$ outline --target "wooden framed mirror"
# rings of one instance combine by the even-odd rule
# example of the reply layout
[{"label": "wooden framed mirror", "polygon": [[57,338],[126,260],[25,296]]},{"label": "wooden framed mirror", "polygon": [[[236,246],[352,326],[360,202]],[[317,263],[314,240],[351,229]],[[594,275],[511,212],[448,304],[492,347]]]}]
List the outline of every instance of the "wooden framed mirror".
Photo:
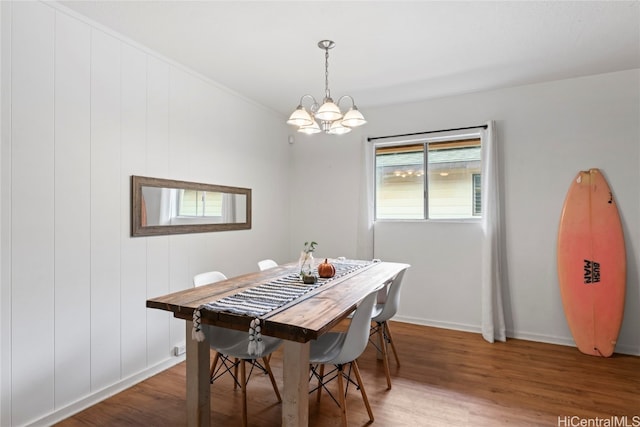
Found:
[{"label": "wooden framed mirror", "polygon": [[138,176],[131,176],[131,192],[132,196],[131,207],[131,236],[144,236],[178,234],[251,229],[251,189]]}]

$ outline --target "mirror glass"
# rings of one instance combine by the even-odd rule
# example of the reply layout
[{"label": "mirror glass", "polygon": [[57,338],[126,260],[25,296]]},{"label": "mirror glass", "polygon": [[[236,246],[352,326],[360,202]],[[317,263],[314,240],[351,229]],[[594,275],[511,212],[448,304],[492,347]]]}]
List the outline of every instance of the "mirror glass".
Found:
[{"label": "mirror glass", "polygon": [[132,236],[159,235],[247,229],[251,229],[251,189],[171,180],[136,176],[132,176]]}]

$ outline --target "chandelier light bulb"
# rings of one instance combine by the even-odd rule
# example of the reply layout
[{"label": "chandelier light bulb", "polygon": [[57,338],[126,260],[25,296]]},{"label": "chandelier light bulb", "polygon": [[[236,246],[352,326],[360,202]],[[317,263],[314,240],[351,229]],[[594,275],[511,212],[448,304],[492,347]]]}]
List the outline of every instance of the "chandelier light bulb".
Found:
[{"label": "chandelier light bulb", "polygon": [[312,124],[313,120],[310,115],[302,105],[299,105],[294,111],[288,119],[287,124],[298,126],[307,126]]},{"label": "chandelier light bulb", "polygon": [[323,121],[329,121],[331,122],[342,118],[342,114],[338,106],[333,101],[331,98],[327,98],[320,108],[318,110],[315,115],[316,118]]},{"label": "chandelier light bulb", "polygon": [[327,133],[335,135],[340,135],[348,133],[351,131],[351,128],[343,126],[341,121],[339,120],[335,120],[331,125]]},{"label": "chandelier light bulb", "polygon": [[307,125],[301,126],[298,128],[298,132],[299,132],[310,135],[322,132],[318,124],[314,119],[311,124]]},{"label": "chandelier light bulb", "polygon": [[355,105],[343,116],[342,125],[349,127],[355,127],[363,125],[367,122],[366,121],[363,116],[360,112]]}]

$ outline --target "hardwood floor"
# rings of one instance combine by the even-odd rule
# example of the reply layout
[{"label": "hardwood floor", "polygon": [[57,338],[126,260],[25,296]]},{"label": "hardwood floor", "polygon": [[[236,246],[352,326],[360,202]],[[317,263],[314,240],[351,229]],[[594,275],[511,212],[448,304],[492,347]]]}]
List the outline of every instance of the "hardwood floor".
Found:
[{"label": "hardwood floor", "polygon": [[[382,361],[376,359],[375,349],[370,345],[358,361],[367,393],[375,416],[374,426],[555,426],[604,425],[640,426],[640,357],[616,354],[606,359],[581,354],[576,348],[511,339],[506,343],[488,344],[477,334],[428,327],[396,322],[390,322],[402,365],[398,369],[392,356],[390,360],[393,388],[387,391]],[[62,427],[85,426],[185,426],[185,366],[184,362],[58,424]],[[251,426],[268,427],[280,425],[281,410],[267,376],[259,374],[251,378],[248,388],[248,419]],[[211,425],[236,426],[241,424],[241,392],[234,389],[229,377],[212,384]],[[310,426],[334,426],[340,424],[340,410],[325,393],[319,405],[314,396],[310,397],[309,412]],[[367,425],[368,416],[359,392],[351,386],[347,400],[347,414],[350,426]],[[282,388],[282,354],[280,350],[273,355],[271,364],[278,383]]]}]

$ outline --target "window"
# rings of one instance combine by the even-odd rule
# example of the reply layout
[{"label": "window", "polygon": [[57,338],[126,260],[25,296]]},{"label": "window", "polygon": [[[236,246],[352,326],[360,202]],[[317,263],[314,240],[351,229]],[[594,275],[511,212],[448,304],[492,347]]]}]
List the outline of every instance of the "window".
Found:
[{"label": "window", "polygon": [[481,216],[481,168],[480,157],[481,141],[478,135],[471,136],[467,135],[454,138],[427,138],[417,141],[388,143],[375,143],[375,171],[376,175],[375,210],[375,219],[449,219],[476,218]]},{"label": "window", "polygon": [[178,215],[186,217],[215,217],[222,216],[222,193],[216,192],[211,192],[192,190],[180,190],[178,204],[179,208]]}]

